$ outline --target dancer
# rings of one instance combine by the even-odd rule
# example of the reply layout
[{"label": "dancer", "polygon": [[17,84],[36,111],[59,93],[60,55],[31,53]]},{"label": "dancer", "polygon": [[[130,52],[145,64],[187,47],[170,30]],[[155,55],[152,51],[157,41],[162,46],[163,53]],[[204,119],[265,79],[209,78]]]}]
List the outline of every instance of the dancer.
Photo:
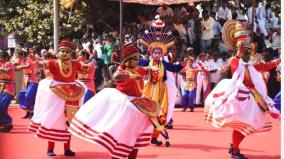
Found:
[{"label": "dancer", "polygon": [[193,67],[194,59],[194,58],[190,56],[186,67],[182,70],[179,72],[185,76],[185,82],[183,86],[184,88],[183,87],[184,92],[182,96],[182,103],[181,103],[184,109],[182,110],[185,111],[186,111],[187,108],[190,108],[190,112],[193,112],[194,110],[195,99],[196,91],[196,76],[197,68]]},{"label": "dancer", "polygon": [[22,118],[32,118],[34,109],[35,101],[38,85],[39,80],[37,76],[38,66],[37,68],[36,60],[33,48],[29,48],[28,51],[28,56],[26,60],[24,56],[24,60],[15,68],[18,70],[23,70],[24,74],[23,82],[23,86],[20,92],[18,97],[19,99],[20,107],[26,111],[26,115]]},{"label": "dancer", "polygon": [[8,60],[10,59],[9,55],[7,51],[1,51],[0,49],[0,125],[3,126],[0,130],[0,132],[6,133],[11,131],[13,127],[12,123],[12,119],[9,115],[8,112],[8,108],[14,96],[15,91],[14,84],[14,69],[13,64]]},{"label": "dancer", "polygon": [[247,159],[244,155],[240,153],[239,145],[245,137],[253,133],[268,131],[272,129],[271,118],[279,118],[279,112],[273,105],[273,101],[267,94],[267,89],[263,79],[258,71],[258,70],[265,71],[276,67],[280,63],[279,59],[263,64],[254,65],[250,59],[250,51],[246,48],[245,48],[248,35],[243,29],[242,25],[238,21],[232,20],[225,23],[223,33],[223,39],[228,48],[233,49],[233,45],[237,47],[236,54],[232,59],[229,66],[233,75],[231,79],[225,79],[219,82],[218,84],[207,97],[205,103],[205,116],[208,121],[212,121],[212,125],[218,128],[227,126],[233,129],[232,138],[232,144],[229,151],[233,159]]},{"label": "dancer", "polygon": [[[157,19],[152,27],[148,30],[146,30],[141,40],[142,44],[148,51],[152,57],[152,60],[148,60],[140,59],[140,66],[147,66],[151,69],[158,69],[158,72],[153,72],[148,74],[147,82],[143,91],[143,95],[157,102],[160,107],[160,111],[159,122],[166,126],[167,116],[169,109],[168,93],[167,86],[165,82],[167,80],[166,71],[175,72],[179,72],[182,68],[182,64],[175,64],[169,63],[160,59],[167,54],[168,48],[174,45],[174,38],[169,30],[164,27],[166,25],[159,19]],[[163,142],[157,139],[160,133],[160,131],[155,128],[152,137],[151,143],[159,146],[163,144]]]},{"label": "dancer", "polygon": [[87,86],[88,90],[84,97],[84,103],[85,103],[92,97],[96,94],[95,89],[94,77],[95,71],[95,64],[87,59],[89,59],[89,55],[87,51],[85,50],[81,50],[79,53],[78,61],[85,64],[90,66],[90,69],[84,70],[78,73],[78,75],[77,79],[82,82]]},{"label": "dancer", "polygon": [[72,116],[78,108],[82,103],[82,98],[84,95],[86,89],[84,85],[75,81],[77,72],[82,71],[82,69],[86,69],[89,66],[82,65],[77,61],[71,61],[70,56],[72,49],[72,43],[67,40],[63,40],[59,43],[58,54],[58,60],[53,59],[39,63],[42,64],[49,70],[52,75],[53,79],[49,78],[46,78],[40,81],[36,98],[35,104],[34,115],[31,120],[29,130],[35,133],[35,136],[42,139],[46,139],[48,141],[47,156],[56,156],[54,150],[55,142],[64,142],[64,156],[74,156],[75,154],[70,148],[71,134],[67,130],[67,126],[71,120]]},{"label": "dancer", "polygon": [[141,98],[144,84],[143,78],[150,70],[146,68],[137,67],[140,53],[140,49],[132,44],[128,44],[122,47],[122,61],[120,66],[113,76],[116,86],[116,88],[105,88],[98,93],[82,106],[73,119],[69,129],[71,133],[89,142],[94,143],[106,149],[112,158],[124,158],[135,159],[137,156],[138,148],[144,147],[149,144],[153,130],[153,126],[149,118],[150,117],[157,127],[161,128],[162,127],[156,124],[159,122],[153,120],[157,118],[159,110],[155,102],[145,98]]}]

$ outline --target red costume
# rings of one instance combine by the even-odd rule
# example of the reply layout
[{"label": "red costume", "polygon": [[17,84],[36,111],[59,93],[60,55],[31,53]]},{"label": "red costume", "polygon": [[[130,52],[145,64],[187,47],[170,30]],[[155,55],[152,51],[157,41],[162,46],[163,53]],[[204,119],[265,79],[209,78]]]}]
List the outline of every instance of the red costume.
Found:
[{"label": "red costume", "polygon": [[49,69],[53,77],[53,79],[44,78],[39,84],[37,96],[35,106],[34,115],[31,121],[29,130],[36,133],[35,134],[37,137],[48,140],[48,156],[56,156],[53,152],[55,144],[54,142],[64,142],[64,156],[73,156],[76,154],[70,150],[70,144],[71,134],[67,130],[67,125],[77,110],[81,103],[81,99],[83,96],[85,91],[82,85],[75,81],[77,72],[82,70],[82,67],[80,63],[76,61],[71,61],[68,57],[68,51],[72,52],[71,51],[71,42],[63,40],[59,45],[59,60],[50,60],[45,62],[47,69]]}]

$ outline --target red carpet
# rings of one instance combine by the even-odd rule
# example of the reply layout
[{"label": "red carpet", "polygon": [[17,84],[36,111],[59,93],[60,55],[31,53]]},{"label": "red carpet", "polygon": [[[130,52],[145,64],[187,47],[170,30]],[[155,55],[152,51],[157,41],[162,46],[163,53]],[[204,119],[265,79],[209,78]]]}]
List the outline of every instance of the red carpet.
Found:
[{"label": "red carpet", "polygon": [[[180,109],[177,109],[174,114],[174,129],[169,131],[171,143],[171,148],[150,146],[139,151],[138,159],[229,159],[230,155],[227,153],[231,137],[231,129],[216,129],[203,120],[203,108],[199,108],[194,112],[180,112]],[[27,129],[29,121],[21,118],[25,113],[18,107],[12,106],[9,112],[13,119],[14,129],[8,134],[0,133],[0,159],[40,159],[51,158],[46,156],[46,149],[47,145],[46,141],[35,138],[31,133],[27,132]],[[241,145],[242,153],[246,154],[249,159],[280,159],[280,120],[274,120],[274,129],[268,133],[258,134],[254,134],[246,138]],[[73,159],[108,159],[110,158],[104,149],[77,138],[73,136],[71,144],[71,148],[78,154]],[[55,147],[55,152],[58,156],[54,159],[66,159],[71,157],[63,157],[63,144],[57,143]]]}]

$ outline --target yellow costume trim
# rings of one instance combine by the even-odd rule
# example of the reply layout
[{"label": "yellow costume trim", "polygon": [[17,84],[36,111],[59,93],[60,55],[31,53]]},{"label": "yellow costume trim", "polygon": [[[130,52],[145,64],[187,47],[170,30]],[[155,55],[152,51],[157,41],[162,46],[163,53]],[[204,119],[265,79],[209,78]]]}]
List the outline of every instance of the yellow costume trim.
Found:
[{"label": "yellow costume trim", "polygon": [[[256,103],[258,103],[258,104],[264,112],[270,112],[268,108],[267,104],[260,93],[254,88],[253,89],[249,88],[250,91],[253,95],[255,99]],[[248,68],[248,66],[245,66],[245,78],[249,80],[250,81],[252,81],[251,78]]]},{"label": "yellow costume trim", "polygon": [[69,105],[67,104],[65,108],[67,121],[68,121],[70,124],[72,120],[78,110],[79,110],[79,106],[75,105]]},{"label": "yellow costume trim", "polygon": [[[163,82],[164,70],[164,66],[162,62],[159,62],[158,67],[159,68],[158,73],[158,81],[155,83],[150,82],[152,81],[153,75],[152,77],[153,71],[152,73],[148,75],[148,80],[144,88],[143,95],[157,102],[158,106],[160,106],[161,110],[160,114],[164,114],[163,115],[167,114],[168,110],[168,94],[167,87],[164,81]],[[153,60],[151,60],[149,64],[150,69],[155,65]]]},{"label": "yellow costume trim", "polygon": [[74,85],[57,85],[55,86],[54,86],[50,88],[53,92],[54,93],[66,101],[78,101],[82,98],[84,94],[84,90],[83,87],[78,86]]},{"label": "yellow costume trim", "polygon": [[157,48],[161,48],[162,50],[163,55],[166,55],[167,54],[167,50],[170,46],[174,45],[174,41],[172,41],[168,43],[166,43],[158,41],[150,43],[149,43],[144,40],[143,39],[141,43],[146,46],[148,47],[148,51],[151,53],[153,50],[153,49]]}]

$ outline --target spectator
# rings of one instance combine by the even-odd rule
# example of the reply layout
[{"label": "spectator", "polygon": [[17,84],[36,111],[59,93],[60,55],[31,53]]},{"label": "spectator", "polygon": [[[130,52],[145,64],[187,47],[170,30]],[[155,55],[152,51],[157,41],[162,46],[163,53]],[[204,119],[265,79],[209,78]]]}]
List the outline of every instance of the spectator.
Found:
[{"label": "spectator", "polygon": [[111,62],[111,56],[113,52],[113,48],[115,44],[113,41],[114,40],[112,36],[110,35],[108,35],[106,39],[104,46],[103,44],[103,49],[105,54],[105,58],[104,61],[106,68],[106,73],[104,74],[108,75],[105,77],[108,77],[104,80],[110,79],[108,71],[108,68]]},{"label": "spectator", "polygon": [[265,8],[267,16],[266,14],[266,18],[269,26],[270,26],[270,24],[273,29],[278,28],[279,28],[278,23],[278,19],[275,15],[273,8],[270,3],[266,4]]},{"label": "spectator", "polygon": [[257,26],[260,30],[260,32],[264,37],[268,38],[268,32],[267,32],[265,27],[266,17],[266,11],[264,7],[258,2],[257,4],[258,6],[256,9],[256,22]]},{"label": "spectator", "polygon": [[214,58],[209,61],[209,66],[208,70],[210,74],[209,77],[209,79],[211,88],[212,90],[221,79],[221,72],[219,71],[220,69],[223,65],[224,64],[219,61],[219,53],[214,52],[212,55],[213,57]]},{"label": "spectator", "polygon": [[222,4],[223,5],[219,7],[217,14],[217,18],[222,26],[223,26],[226,21],[229,20],[230,12],[230,11],[227,6],[227,2],[223,2]]},{"label": "spectator", "polygon": [[174,14],[173,15],[173,10],[165,4],[163,4],[163,5],[159,7],[156,11],[157,14],[160,15],[161,19],[169,19],[173,18]]},{"label": "spectator", "polygon": [[119,65],[121,57],[121,52],[120,54],[119,46],[117,45],[115,46],[114,46],[112,55],[111,56],[111,63],[108,69],[109,69],[109,74],[111,80],[113,76],[114,71],[115,72]]},{"label": "spectator", "polygon": [[199,18],[199,11],[197,10],[196,9],[193,15],[193,19],[189,20],[188,23],[188,24],[192,31],[193,45],[194,52],[197,57],[200,54],[201,50],[201,34],[202,30],[201,25],[201,18]]},{"label": "spectator", "polygon": [[210,17],[207,10],[204,10],[202,13],[203,21],[201,21],[202,32],[201,43],[201,52],[205,52],[207,47],[211,46],[212,40],[214,38],[214,34],[213,27],[215,21],[214,20],[212,17]]},{"label": "spectator", "polygon": [[95,87],[96,93],[97,93],[101,90],[103,85],[104,77],[105,76],[103,72],[104,72],[103,70],[105,67],[104,61],[102,59],[98,58],[97,52],[94,52],[93,56],[89,59],[95,64],[96,69],[94,77]]},{"label": "spectator", "polygon": [[220,23],[216,20],[216,14],[217,13],[213,12],[209,15],[214,19],[213,29],[214,35],[214,39],[220,39],[221,37],[222,31],[222,27]]}]

